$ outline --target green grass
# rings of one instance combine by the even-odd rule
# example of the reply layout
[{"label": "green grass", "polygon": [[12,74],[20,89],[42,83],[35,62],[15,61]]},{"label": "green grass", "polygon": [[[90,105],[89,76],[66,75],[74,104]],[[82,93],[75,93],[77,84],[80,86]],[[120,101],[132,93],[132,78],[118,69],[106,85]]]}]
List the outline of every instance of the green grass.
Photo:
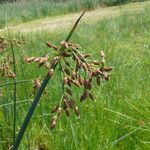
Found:
[{"label": "green grass", "polygon": [[[98,58],[99,51],[102,50],[106,53],[107,63],[110,66],[114,66],[114,70],[110,81],[106,83],[105,81],[101,87],[94,86],[93,92],[96,97],[96,103],[89,100],[81,103],[79,101],[79,91],[77,91],[75,96],[81,112],[81,118],[77,119],[73,114],[69,119],[64,115],[57,125],[54,131],[50,131],[50,110],[60,99],[61,94],[60,87],[60,80],[59,76],[53,77],[49,84],[47,91],[42,98],[39,106],[38,106],[21,144],[20,149],[36,149],[36,147],[41,146],[49,150],[73,150],[77,149],[90,150],[100,149],[117,150],[134,150],[139,149],[146,150],[150,149],[149,140],[150,142],[150,103],[149,99],[150,83],[150,37],[150,12],[148,5],[143,11],[137,14],[123,14],[119,17],[111,19],[107,19],[99,21],[93,24],[88,23],[79,25],[77,31],[74,35],[71,41],[78,43],[83,48],[82,50],[91,54],[94,58]],[[22,60],[22,55],[26,54],[30,56],[40,56],[50,52],[43,41],[50,41],[56,43],[64,39],[69,31],[63,31],[59,33],[52,33],[44,32],[25,34],[13,35],[18,38],[23,36],[26,40],[26,44],[18,48],[15,48],[17,62],[17,80],[31,80],[39,76],[43,77],[47,71],[37,68],[36,64],[26,65]],[[13,85],[9,86],[3,87],[0,89],[4,92],[4,96],[0,100],[0,149],[6,149],[9,143],[12,139],[12,113],[13,105],[3,106],[1,105],[12,103],[12,95]],[[23,120],[31,103],[32,95],[32,82],[17,85],[17,101],[23,102],[17,104],[17,132]],[[144,125],[141,127],[142,121]]]},{"label": "green grass", "polygon": [[0,3],[0,28],[3,28],[9,24],[14,25],[23,22],[31,21],[31,20],[39,18],[43,18],[47,16],[53,16],[70,13],[71,11],[72,13],[75,12],[80,11],[86,8],[86,9],[90,10],[95,8],[99,6],[100,5],[114,5],[127,2],[140,1],[144,1],[142,0],[77,0],[79,1],[74,0],[70,0],[66,2],[64,2],[60,1],[56,3],[55,4],[53,0],[42,0],[44,1],[36,0],[31,0],[27,1],[18,2],[10,3]]}]

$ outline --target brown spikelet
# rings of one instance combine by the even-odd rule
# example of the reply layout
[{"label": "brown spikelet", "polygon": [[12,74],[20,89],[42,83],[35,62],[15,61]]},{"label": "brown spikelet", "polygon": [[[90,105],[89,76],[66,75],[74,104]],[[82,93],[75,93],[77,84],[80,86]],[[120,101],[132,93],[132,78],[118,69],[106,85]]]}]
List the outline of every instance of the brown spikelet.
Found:
[{"label": "brown spikelet", "polygon": [[68,43],[69,47],[76,49],[80,49],[81,48],[79,44],[76,44]]},{"label": "brown spikelet", "polygon": [[50,65],[50,64],[51,63],[47,62],[43,65],[48,69],[49,69]]},{"label": "brown spikelet", "polygon": [[54,129],[56,125],[56,121],[53,121],[52,123],[51,121],[50,128],[52,131]]},{"label": "brown spikelet", "polygon": [[110,74],[106,74],[104,78],[105,78],[106,81],[109,81],[110,77]]},{"label": "brown spikelet", "polygon": [[80,99],[80,101],[86,100],[86,99],[88,96],[88,92],[85,90],[81,96]]},{"label": "brown spikelet", "polygon": [[51,77],[53,75],[54,71],[54,69],[50,69],[48,72],[48,76]]},{"label": "brown spikelet", "polygon": [[81,87],[81,86],[78,80],[73,80],[74,85],[78,86],[76,87]]},{"label": "brown spikelet", "polygon": [[75,57],[76,65],[77,70],[81,68],[81,60],[77,57]]},{"label": "brown spikelet", "polygon": [[95,70],[95,72],[96,76],[101,75],[103,75],[102,71],[99,70],[101,69],[99,69]]},{"label": "brown spikelet", "polygon": [[57,119],[57,116],[54,116],[51,120],[50,124],[50,128],[51,130],[55,128]]},{"label": "brown spikelet", "polygon": [[40,57],[39,61],[40,65],[42,63],[44,63],[48,61],[48,57]]},{"label": "brown spikelet", "polygon": [[71,75],[71,77],[73,80],[77,79],[77,74],[75,70],[74,70]]},{"label": "brown spikelet", "polygon": [[51,111],[51,113],[53,113],[57,111],[59,107],[59,105],[56,105],[56,107],[55,105]]},{"label": "brown spikelet", "polygon": [[74,108],[75,104],[75,101],[72,99],[71,98],[68,102],[70,108]]},{"label": "brown spikelet", "polygon": [[67,42],[65,41],[61,41],[61,43],[60,43],[63,47],[68,48],[69,47]]},{"label": "brown spikelet", "polygon": [[57,111],[58,112],[57,117],[59,118],[62,114],[62,108],[60,106]]},{"label": "brown spikelet", "polygon": [[100,62],[96,61],[92,61],[93,64],[96,65],[100,65]]},{"label": "brown spikelet", "polygon": [[72,96],[72,91],[70,89],[66,88],[66,92],[71,96]]},{"label": "brown spikelet", "polygon": [[5,42],[4,38],[0,37],[0,52],[3,52],[5,48],[6,45]]},{"label": "brown spikelet", "polygon": [[114,68],[112,67],[105,67],[107,68],[103,68],[102,70],[108,72],[112,70]]},{"label": "brown spikelet", "polygon": [[4,76],[8,78],[15,78],[17,76],[12,72],[4,72]]},{"label": "brown spikelet", "polygon": [[71,109],[67,108],[65,110],[66,115],[69,117],[70,115],[70,110]]},{"label": "brown spikelet", "polygon": [[52,43],[48,42],[46,42],[46,44],[50,49],[52,47]]},{"label": "brown spikelet", "polygon": [[38,78],[34,80],[33,83],[33,89],[38,90],[40,88],[41,84],[41,82],[39,78]]},{"label": "brown spikelet", "polygon": [[88,72],[88,68],[86,64],[87,63],[82,63],[82,68],[86,71]]},{"label": "brown spikelet", "polygon": [[64,81],[63,79],[64,84],[65,84],[71,87],[71,83],[72,81],[70,77],[69,76],[67,77],[64,73]]},{"label": "brown spikelet", "polygon": [[97,73],[94,71],[92,71],[91,76],[93,77],[97,76]]},{"label": "brown spikelet", "polygon": [[88,58],[92,56],[90,54],[86,54],[82,56],[85,58]]},{"label": "brown spikelet", "polygon": [[67,52],[63,52],[62,55],[64,57],[68,57],[72,56],[71,53]]},{"label": "brown spikelet", "polygon": [[84,80],[84,85],[85,89],[89,89],[89,91],[92,87],[92,83],[88,80]]},{"label": "brown spikelet", "polygon": [[59,56],[55,56],[51,62],[51,64],[54,64],[52,65],[56,64],[57,64],[57,63],[60,59],[60,57]]},{"label": "brown spikelet", "polygon": [[63,97],[64,109],[69,108],[69,106],[68,101],[66,96]]},{"label": "brown spikelet", "polygon": [[101,57],[105,57],[105,53],[102,51],[100,51],[100,55]]},{"label": "brown spikelet", "polygon": [[74,108],[75,114],[76,112],[77,117],[80,117],[80,113],[78,107],[76,105]]},{"label": "brown spikelet", "polygon": [[46,44],[49,48],[53,48],[55,50],[59,49],[58,48],[58,47],[49,42],[46,42]]},{"label": "brown spikelet", "polygon": [[80,86],[83,86],[84,84],[84,79],[81,77],[79,77],[78,80],[80,84]]},{"label": "brown spikelet", "polygon": [[68,80],[67,86],[68,85],[70,88],[71,86],[72,80]]},{"label": "brown spikelet", "polygon": [[68,79],[65,75],[64,80],[64,84],[68,84]]},{"label": "brown spikelet", "polygon": [[25,57],[24,60],[26,63],[30,63],[34,61],[35,59],[35,57]]}]

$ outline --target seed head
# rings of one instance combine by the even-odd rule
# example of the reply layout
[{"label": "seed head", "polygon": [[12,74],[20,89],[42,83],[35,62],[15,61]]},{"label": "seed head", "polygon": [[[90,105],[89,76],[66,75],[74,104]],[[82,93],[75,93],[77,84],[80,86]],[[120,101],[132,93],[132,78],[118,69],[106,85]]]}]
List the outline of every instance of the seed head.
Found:
[{"label": "seed head", "polygon": [[55,125],[56,127],[57,116],[55,116],[51,119],[50,126],[51,130],[54,129]]},{"label": "seed head", "polygon": [[92,61],[93,64],[96,65],[100,65],[100,62],[96,61]]},{"label": "seed head", "polygon": [[84,85],[85,89],[89,89],[89,91],[92,87],[92,83],[88,80],[84,80]]},{"label": "seed head", "polygon": [[39,78],[35,78],[37,79],[34,79],[33,84],[33,88],[34,90],[38,90],[40,88],[41,84],[41,82]]},{"label": "seed head", "polygon": [[49,42],[46,42],[46,44],[49,48],[53,48],[55,50],[59,49],[58,48],[58,47]]},{"label": "seed head", "polygon": [[70,115],[70,110],[71,109],[67,108],[65,110],[67,116],[69,117]]},{"label": "seed head", "polygon": [[78,118],[79,116],[80,118],[80,113],[78,108],[79,107],[75,106],[74,110]]},{"label": "seed head", "polygon": [[51,77],[53,75],[54,71],[54,69],[50,69],[48,72],[48,76]]},{"label": "seed head", "polygon": [[102,51],[100,51],[100,56],[104,58],[105,58],[105,53]]},{"label": "seed head", "polygon": [[59,105],[56,105],[56,107],[55,105],[51,111],[51,113],[53,113],[57,111],[58,111]]},{"label": "seed head", "polygon": [[63,41],[60,43],[63,47],[68,48],[69,47],[67,42],[66,41]]},{"label": "seed head", "polygon": [[82,95],[81,94],[80,101],[86,100],[86,99],[88,96],[88,92],[87,93],[86,89]]},{"label": "seed head", "polygon": [[92,56],[90,54],[86,54],[82,56],[85,58],[88,58]]},{"label": "seed head", "polygon": [[109,72],[114,68],[112,67],[105,67],[107,68],[103,68],[102,70],[108,72]]},{"label": "seed head", "polygon": [[58,111],[58,118],[61,116],[62,112],[62,108],[60,107],[59,106],[57,113]]}]

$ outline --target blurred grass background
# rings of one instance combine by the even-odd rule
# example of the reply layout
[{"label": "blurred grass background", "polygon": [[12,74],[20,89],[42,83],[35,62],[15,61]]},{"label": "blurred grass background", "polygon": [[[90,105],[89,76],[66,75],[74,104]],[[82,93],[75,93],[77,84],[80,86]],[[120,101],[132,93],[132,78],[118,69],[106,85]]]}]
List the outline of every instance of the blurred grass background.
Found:
[{"label": "blurred grass background", "polygon": [[53,16],[65,14],[70,13],[72,13],[83,10],[84,9],[91,10],[96,8],[100,6],[111,6],[115,5],[124,4],[128,2],[142,1],[144,0],[41,0],[16,0],[11,0],[5,1],[7,0],[1,0],[0,7],[0,28],[4,28],[8,23],[10,26],[10,22],[13,25],[15,25],[19,23],[24,22],[30,21],[34,19],[43,18],[47,16]]}]

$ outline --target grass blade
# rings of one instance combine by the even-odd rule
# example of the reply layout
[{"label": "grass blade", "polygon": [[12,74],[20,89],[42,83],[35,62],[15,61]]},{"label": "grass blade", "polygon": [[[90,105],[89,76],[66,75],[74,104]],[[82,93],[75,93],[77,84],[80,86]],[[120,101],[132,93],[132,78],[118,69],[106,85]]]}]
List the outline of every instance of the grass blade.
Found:
[{"label": "grass blade", "polygon": [[[13,126],[13,144],[15,142],[16,134],[16,116],[17,114],[16,101],[17,90],[16,77],[14,79],[14,90],[13,99],[14,103],[13,110],[13,121],[14,119]],[[10,41],[10,45],[12,54],[13,66],[13,71],[16,76],[16,61],[15,57],[14,48],[12,41],[11,35],[10,34],[8,29],[8,34]]]},{"label": "grass blade", "polygon": [[0,88],[6,86],[17,84],[22,83],[26,83],[30,81],[31,80],[18,80],[20,81],[12,82],[8,82],[1,84],[0,83]]}]

